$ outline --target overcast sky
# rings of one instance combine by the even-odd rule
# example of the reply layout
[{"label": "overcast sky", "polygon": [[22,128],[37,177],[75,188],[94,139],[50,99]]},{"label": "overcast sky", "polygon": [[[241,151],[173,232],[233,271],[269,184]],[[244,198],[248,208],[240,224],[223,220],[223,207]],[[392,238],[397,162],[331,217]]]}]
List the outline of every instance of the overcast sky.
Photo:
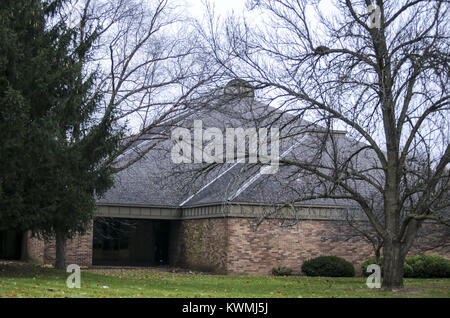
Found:
[{"label": "overcast sky", "polygon": [[[233,11],[236,13],[242,13],[245,8],[245,4],[246,0],[209,0],[209,2],[215,6],[216,12],[221,15],[225,15]],[[190,14],[191,15],[200,18],[202,17],[204,10],[203,0],[184,0],[187,8]]]},{"label": "overcast sky", "polygon": [[[230,13],[239,14],[245,13],[246,17],[251,17],[252,20],[261,18],[261,12],[255,13],[252,17],[252,13],[247,12],[245,4],[248,0],[182,0],[187,9],[187,13],[191,16],[201,19],[204,14],[205,10],[204,2],[206,1],[214,5],[217,14],[222,16],[226,16]],[[328,0],[319,0],[315,5],[311,4],[313,7],[316,6],[322,11],[322,13],[330,12],[330,13],[336,10],[336,8],[332,1]]]}]

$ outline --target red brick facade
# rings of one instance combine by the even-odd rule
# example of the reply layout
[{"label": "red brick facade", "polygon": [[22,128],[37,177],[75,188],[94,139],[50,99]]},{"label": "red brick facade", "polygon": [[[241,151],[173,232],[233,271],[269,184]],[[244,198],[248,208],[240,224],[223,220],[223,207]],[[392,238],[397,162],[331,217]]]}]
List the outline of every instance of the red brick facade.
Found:
[{"label": "red brick facade", "polygon": [[[93,232],[91,227],[84,236],[76,236],[73,240],[69,240],[66,244],[66,264],[76,264],[82,267],[88,267],[92,266],[92,252]],[[47,264],[54,264],[55,260],[55,240],[43,241],[36,238],[29,238],[28,243],[28,252],[31,261]]]},{"label": "red brick facade", "polygon": [[[322,255],[335,255],[346,259],[354,264],[358,274],[361,262],[374,255],[371,245],[359,238],[345,239],[340,238],[341,232],[345,232],[345,227],[336,225],[336,221],[328,220],[304,220],[293,226],[287,227],[281,227],[276,223],[264,222],[254,229],[254,218],[234,218],[207,218],[191,220],[172,221],[169,252],[170,265],[198,270],[220,273],[266,275],[270,274],[273,267],[282,266],[291,268],[295,274],[301,274],[301,265],[305,260]],[[76,264],[88,267],[92,265],[92,252],[93,232],[91,228],[84,236],[75,238],[67,243],[67,264]],[[47,264],[54,264],[55,250],[54,241],[44,242],[34,239],[29,239],[30,256]],[[450,249],[435,249],[431,252],[440,254],[450,258]],[[412,252],[423,252],[414,247]]]},{"label": "red brick facade", "polygon": [[228,241],[227,237],[228,229],[228,219],[222,218],[215,218],[213,219],[201,219],[193,220],[175,221],[171,231],[170,254],[169,258],[171,265],[208,271],[219,273],[226,273],[227,261]]},{"label": "red brick facade", "polygon": [[[210,270],[220,273],[266,275],[270,274],[273,267],[282,266],[292,268],[294,274],[301,274],[301,265],[307,259],[323,255],[333,255],[341,257],[353,263],[358,274],[360,274],[360,264],[365,260],[375,255],[372,246],[367,242],[358,237],[350,238],[342,233],[350,229],[341,223],[331,220],[304,220],[293,226],[287,227],[281,227],[275,222],[264,222],[255,229],[254,224],[254,219],[246,218],[216,218],[214,219],[205,219],[180,221],[177,229],[171,239],[172,249],[171,259],[173,265],[202,270]],[[433,250],[432,252],[450,258],[450,248]],[[412,249],[412,253],[424,253],[417,245]]]},{"label": "red brick facade", "polygon": [[31,232],[27,232],[27,239],[28,237],[27,245],[28,257],[30,262],[35,263],[44,263],[44,256],[45,242],[34,237],[31,237]]},{"label": "red brick facade", "polygon": [[293,226],[287,227],[281,227],[277,224],[264,222],[254,231],[253,226],[253,221],[249,219],[229,219],[229,243],[227,272],[234,274],[245,273],[263,275],[270,274],[273,267],[281,266],[291,268],[295,274],[301,274],[301,265],[305,260],[322,255],[334,255],[342,257],[351,262],[358,268],[362,261],[372,256],[372,249],[366,242],[357,240],[349,241],[338,240],[331,235],[336,229],[333,225],[333,221],[315,220],[304,220]]},{"label": "red brick facade", "polygon": [[[66,243],[66,264],[76,264],[82,267],[88,267],[92,266],[92,249],[93,233],[90,229],[86,234],[82,236],[78,236],[71,240]],[[54,264],[56,252],[55,251],[55,240],[45,242],[44,256],[44,260],[45,264]]]},{"label": "red brick facade", "polygon": [[264,222],[255,231],[252,219],[244,218],[217,218],[215,219],[206,219],[181,221],[172,240],[174,246],[172,255],[173,265],[202,270],[209,270],[232,274],[246,274],[265,275],[270,274],[273,267],[284,266],[292,268],[295,273],[300,274],[302,262],[306,259],[322,255],[336,255],[344,258],[354,263],[357,268],[362,261],[372,256],[372,248],[365,242],[356,240],[343,242],[330,235],[336,230],[332,221],[316,220],[305,220],[294,226],[283,228],[275,224]]}]

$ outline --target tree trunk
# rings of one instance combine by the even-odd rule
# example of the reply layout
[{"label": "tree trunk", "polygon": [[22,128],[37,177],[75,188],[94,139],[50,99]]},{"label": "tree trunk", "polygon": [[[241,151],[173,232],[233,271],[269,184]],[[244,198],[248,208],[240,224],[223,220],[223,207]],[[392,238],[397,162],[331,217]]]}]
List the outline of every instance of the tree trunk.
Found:
[{"label": "tree trunk", "polygon": [[384,272],[383,277],[382,288],[387,290],[398,289],[403,288],[403,279],[404,261],[405,257],[402,252],[401,245],[399,242],[386,242],[384,249]]},{"label": "tree trunk", "polygon": [[381,246],[377,246],[375,253],[376,263],[376,264],[381,266]]},{"label": "tree trunk", "polygon": [[56,232],[56,253],[55,268],[60,269],[66,269],[65,259],[66,242],[65,235],[61,232],[57,231],[59,232]]}]

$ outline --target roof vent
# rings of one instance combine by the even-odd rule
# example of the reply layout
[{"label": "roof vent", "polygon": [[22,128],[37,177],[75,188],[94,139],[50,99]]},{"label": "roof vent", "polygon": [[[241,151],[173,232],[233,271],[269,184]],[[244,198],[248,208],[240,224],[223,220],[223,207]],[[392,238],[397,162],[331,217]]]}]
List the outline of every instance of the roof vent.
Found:
[{"label": "roof vent", "polygon": [[227,84],[224,89],[224,93],[227,95],[232,95],[233,97],[240,98],[249,98],[254,99],[254,88],[247,81],[240,79],[234,79],[227,83]]}]

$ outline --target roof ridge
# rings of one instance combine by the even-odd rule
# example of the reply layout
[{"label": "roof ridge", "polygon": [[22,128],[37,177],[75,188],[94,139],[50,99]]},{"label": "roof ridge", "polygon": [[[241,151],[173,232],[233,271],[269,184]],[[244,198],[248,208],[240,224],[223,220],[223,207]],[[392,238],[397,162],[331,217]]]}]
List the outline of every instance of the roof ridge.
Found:
[{"label": "roof ridge", "polygon": [[190,200],[208,187],[212,184],[219,179],[233,168],[239,163],[243,163],[239,160],[238,161],[214,178],[209,182],[201,188],[198,191],[191,195],[181,203],[180,202],[179,207],[183,206],[185,204],[190,201]]},{"label": "roof ridge", "polygon": [[[266,169],[266,170],[271,168],[270,164],[269,166],[262,167],[256,175],[254,175],[246,182],[232,195],[227,199],[230,200],[228,201],[233,200],[249,187],[252,184],[263,175],[262,171]],[[301,141],[305,139],[308,134],[305,134],[296,142],[281,154],[280,158],[284,157],[290,152],[294,149],[294,147],[298,145]]]}]

